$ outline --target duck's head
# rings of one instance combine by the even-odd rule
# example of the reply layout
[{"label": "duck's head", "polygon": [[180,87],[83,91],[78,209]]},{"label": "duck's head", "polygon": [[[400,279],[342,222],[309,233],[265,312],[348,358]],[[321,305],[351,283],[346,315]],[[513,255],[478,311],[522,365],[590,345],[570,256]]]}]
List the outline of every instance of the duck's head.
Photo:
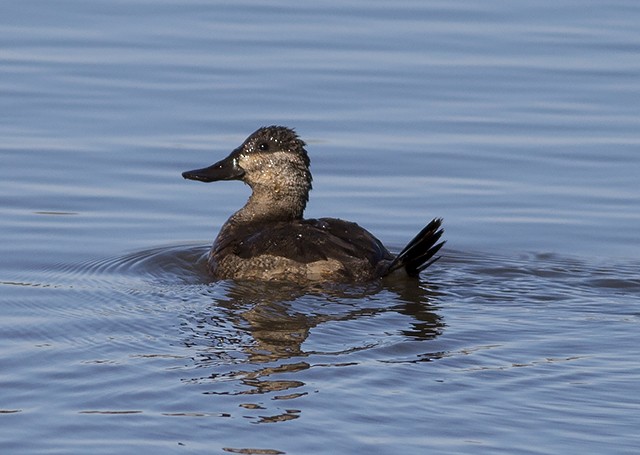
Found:
[{"label": "duck's head", "polygon": [[242,180],[254,190],[250,202],[263,205],[265,210],[269,204],[274,209],[291,211],[294,218],[300,218],[308,200],[308,193],[311,188],[312,177],[309,169],[310,161],[305,148],[305,144],[292,129],[281,126],[269,126],[258,129],[227,157],[208,167],[184,172],[182,176],[187,179],[209,182],[224,180]]}]

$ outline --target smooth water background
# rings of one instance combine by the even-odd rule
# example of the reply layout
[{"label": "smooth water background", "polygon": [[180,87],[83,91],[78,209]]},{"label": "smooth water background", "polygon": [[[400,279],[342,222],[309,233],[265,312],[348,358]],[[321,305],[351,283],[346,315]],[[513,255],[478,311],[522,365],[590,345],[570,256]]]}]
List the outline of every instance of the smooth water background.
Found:
[{"label": "smooth water background", "polygon": [[[28,1],[0,3],[0,447],[3,453],[251,453],[256,454],[385,453],[636,453],[640,447],[639,253],[640,179],[640,6],[636,1],[444,2],[347,2],[61,1]],[[308,144],[315,179],[307,216],[338,216],[364,225],[396,252],[433,216],[444,217],[447,242],[442,259],[417,282],[400,280],[367,286],[300,289],[292,285],[210,282],[202,259],[219,226],[248,197],[248,189],[236,182],[205,185],[181,180],[180,171],[210,164],[224,156],[257,127],[275,123],[295,127]]]}]

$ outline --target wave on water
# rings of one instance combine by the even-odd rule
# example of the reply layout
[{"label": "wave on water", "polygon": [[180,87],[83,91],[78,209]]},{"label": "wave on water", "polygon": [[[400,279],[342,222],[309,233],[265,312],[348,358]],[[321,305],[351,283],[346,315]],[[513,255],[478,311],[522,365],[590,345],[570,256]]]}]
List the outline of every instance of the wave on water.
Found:
[{"label": "wave on water", "polygon": [[37,288],[41,287],[52,288],[70,288],[81,289],[120,288],[130,286],[137,286],[143,283],[162,286],[173,285],[208,284],[211,280],[206,269],[206,257],[209,245],[182,244],[150,248],[121,255],[101,258],[70,264],[58,264],[41,269],[28,271],[28,276],[2,280],[3,284]]}]

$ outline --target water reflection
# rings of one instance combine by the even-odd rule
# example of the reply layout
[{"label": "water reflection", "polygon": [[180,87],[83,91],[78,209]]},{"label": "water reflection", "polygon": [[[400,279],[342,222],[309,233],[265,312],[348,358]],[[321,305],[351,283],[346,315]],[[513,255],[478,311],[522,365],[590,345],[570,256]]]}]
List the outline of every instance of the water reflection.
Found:
[{"label": "water reflection", "polygon": [[[279,422],[300,418],[302,399],[318,391],[307,385],[319,375],[329,374],[335,379],[352,367],[362,367],[365,374],[375,374],[377,362],[418,362],[438,356],[422,343],[439,336],[444,325],[433,303],[439,299],[438,289],[429,283],[408,279],[390,278],[382,283],[351,286],[343,285],[301,286],[284,283],[211,282],[206,270],[207,245],[170,245],[48,270],[41,273],[45,282],[66,283],[90,296],[92,302],[100,301],[110,307],[116,302],[129,320],[138,320],[148,324],[150,317],[179,321],[179,343],[193,360],[179,367],[181,380],[203,395],[216,397],[215,404],[225,408],[218,415],[233,415],[232,409],[241,409],[244,417],[255,423]],[[103,315],[98,314],[96,323],[104,325]]]},{"label": "water reflection", "polygon": [[[404,279],[362,286],[328,286],[305,287],[283,283],[225,282],[211,285],[211,304],[184,324],[185,344],[196,351],[195,369],[200,374],[186,381],[207,386],[203,394],[236,397],[258,396],[280,402],[292,400],[309,394],[305,381],[306,373],[313,368],[335,367],[340,368],[360,364],[359,354],[386,344],[401,345],[407,341],[424,341],[433,339],[441,332],[444,325],[431,302],[437,292],[424,283]],[[300,416],[300,410],[288,407],[273,415],[260,415],[255,422],[262,423],[294,419]],[[248,410],[265,410],[264,403],[248,403],[243,401],[239,406]]]}]

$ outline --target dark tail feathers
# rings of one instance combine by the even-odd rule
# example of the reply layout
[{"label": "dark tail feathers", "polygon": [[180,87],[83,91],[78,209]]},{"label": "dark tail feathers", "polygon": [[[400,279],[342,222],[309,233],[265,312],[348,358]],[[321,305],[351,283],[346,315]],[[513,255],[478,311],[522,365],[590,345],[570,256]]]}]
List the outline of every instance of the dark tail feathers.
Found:
[{"label": "dark tail feathers", "polygon": [[397,256],[390,265],[385,275],[404,267],[408,275],[413,276],[418,276],[420,272],[428,267],[440,258],[439,256],[434,258],[434,256],[441,248],[444,245],[445,241],[438,243],[444,231],[441,226],[442,222],[441,217],[433,220],[414,237]]}]

